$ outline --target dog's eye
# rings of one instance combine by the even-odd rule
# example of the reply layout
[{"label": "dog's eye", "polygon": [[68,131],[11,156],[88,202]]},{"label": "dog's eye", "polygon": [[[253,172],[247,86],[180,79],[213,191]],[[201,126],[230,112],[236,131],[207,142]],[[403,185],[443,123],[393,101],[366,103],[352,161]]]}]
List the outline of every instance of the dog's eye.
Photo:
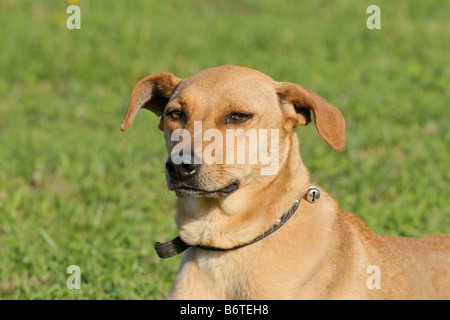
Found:
[{"label": "dog's eye", "polygon": [[237,113],[233,113],[228,116],[227,117],[226,122],[229,123],[241,123],[246,121],[252,118],[253,114]]},{"label": "dog's eye", "polygon": [[166,116],[170,117],[173,120],[182,120],[184,117],[184,113],[182,111],[178,110],[174,110],[167,113]]}]

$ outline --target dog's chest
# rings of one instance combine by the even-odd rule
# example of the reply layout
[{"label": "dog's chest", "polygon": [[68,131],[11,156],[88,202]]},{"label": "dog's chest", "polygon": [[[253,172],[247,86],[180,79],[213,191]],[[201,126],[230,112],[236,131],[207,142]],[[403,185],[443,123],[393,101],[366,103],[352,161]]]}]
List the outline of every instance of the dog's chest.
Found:
[{"label": "dog's chest", "polygon": [[213,288],[214,294],[221,299],[250,299],[254,294],[257,289],[258,284],[254,281],[255,276],[255,272],[252,267],[253,262],[247,262],[241,257],[230,252],[228,253],[222,253],[212,252],[207,254],[197,261],[197,264],[200,270],[199,271],[206,276],[202,279],[209,282],[206,286]]}]

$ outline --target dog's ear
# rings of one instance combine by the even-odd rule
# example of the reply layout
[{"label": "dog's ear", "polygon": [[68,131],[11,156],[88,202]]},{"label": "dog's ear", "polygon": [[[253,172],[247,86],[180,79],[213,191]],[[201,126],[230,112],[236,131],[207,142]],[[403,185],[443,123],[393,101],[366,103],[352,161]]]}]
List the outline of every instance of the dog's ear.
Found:
[{"label": "dog's ear", "polygon": [[324,141],[335,151],[343,151],[345,148],[345,121],[340,111],[316,93],[296,84],[281,81],[278,85],[277,91],[282,109],[288,119],[292,121],[294,125],[306,125],[311,122],[311,110],[314,115],[314,119],[317,130]]},{"label": "dog's ear", "polygon": [[[157,73],[143,78],[135,87],[132,93],[127,112],[121,124],[121,130],[124,131],[132,124],[138,111],[142,108],[148,109],[153,112],[158,116],[162,116],[166,105],[170,99],[173,92],[182,79],[179,78],[170,73]],[[163,131],[162,117],[158,128]]]}]

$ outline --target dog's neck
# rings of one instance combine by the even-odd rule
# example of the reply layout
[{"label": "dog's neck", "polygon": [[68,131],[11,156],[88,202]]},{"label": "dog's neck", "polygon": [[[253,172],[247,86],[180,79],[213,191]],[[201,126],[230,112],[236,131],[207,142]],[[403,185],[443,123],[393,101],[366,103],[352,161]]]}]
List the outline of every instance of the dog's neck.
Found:
[{"label": "dog's neck", "polygon": [[[294,201],[306,193],[309,185],[309,174],[302,161],[297,146],[299,142],[295,133],[289,143],[297,145],[288,149],[290,152],[280,166],[279,172],[262,183],[255,183],[239,190],[225,198],[179,198],[177,202],[177,215],[176,219],[181,238],[190,245],[199,245],[223,248],[231,248],[253,240],[262,234],[269,228],[288,210]],[[253,201],[254,195],[258,195],[258,199],[264,199],[260,201]],[[275,199],[274,194],[278,195]]]}]

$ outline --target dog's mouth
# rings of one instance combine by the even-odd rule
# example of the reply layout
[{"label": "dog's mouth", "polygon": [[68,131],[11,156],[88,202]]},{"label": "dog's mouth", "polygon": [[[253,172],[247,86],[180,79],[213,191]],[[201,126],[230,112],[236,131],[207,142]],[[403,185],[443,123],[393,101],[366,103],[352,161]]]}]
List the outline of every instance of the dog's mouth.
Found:
[{"label": "dog's mouth", "polygon": [[238,189],[240,185],[240,181],[235,181],[225,187],[218,190],[212,191],[197,188],[188,186],[169,186],[169,190],[175,191],[175,192],[178,197],[226,197],[234,192]]}]

